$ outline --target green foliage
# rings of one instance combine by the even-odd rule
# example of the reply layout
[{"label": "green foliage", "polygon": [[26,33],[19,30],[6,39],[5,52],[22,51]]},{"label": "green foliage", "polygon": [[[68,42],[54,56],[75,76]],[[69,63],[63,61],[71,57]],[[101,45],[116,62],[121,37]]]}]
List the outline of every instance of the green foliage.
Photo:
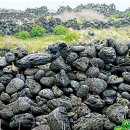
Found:
[{"label": "green foliage", "polygon": [[56,35],[64,35],[69,32],[69,29],[63,26],[59,25],[53,28],[53,34]]},{"label": "green foliage", "polygon": [[113,129],[116,130],[130,130],[130,120],[125,120],[123,121],[121,126],[117,126]]},{"label": "green foliage", "polygon": [[83,22],[81,21],[77,21],[78,26],[79,25],[83,25]]},{"label": "green foliage", "polygon": [[41,37],[46,35],[46,29],[39,26],[36,26],[32,28],[31,32],[31,36],[34,37]]},{"label": "green foliage", "polygon": [[110,18],[112,20],[117,21],[115,20],[120,20],[120,18],[116,15],[111,15]]},{"label": "green foliage", "polygon": [[15,34],[16,38],[22,39],[26,39],[30,38],[30,33],[27,31],[21,31]]},{"label": "green foliage", "polygon": [[63,39],[67,42],[70,43],[79,39],[80,37],[80,35],[78,33],[74,32],[69,32],[65,34]]},{"label": "green foliage", "polygon": [[126,18],[127,17],[130,17],[130,11],[129,11],[125,13]]}]

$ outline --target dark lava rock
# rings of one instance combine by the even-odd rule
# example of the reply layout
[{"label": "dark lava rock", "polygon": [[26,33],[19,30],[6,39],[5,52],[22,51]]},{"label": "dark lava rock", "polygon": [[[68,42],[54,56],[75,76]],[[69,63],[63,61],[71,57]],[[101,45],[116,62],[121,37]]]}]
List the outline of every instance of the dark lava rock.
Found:
[{"label": "dark lava rock", "polygon": [[97,78],[98,77],[100,72],[99,73],[99,68],[95,67],[90,67],[86,72],[87,77],[92,78]]},{"label": "dark lava rock", "polygon": [[1,58],[0,59],[0,67],[4,67],[8,64],[7,63],[4,57],[3,57]]},{"label": "dark lava rock", "polygon": [[27,68],[32,67],[38,65],[42,65],[46,64],[52,60],[52,55],[51,54],[43,53],[36,53],[34,54],[30,54],[17,61],[17,63],[18,67],[23,68]]},{"label": "dark lava rock", "polygon": [[15,61],[15,55],[12,53],[9,52],[5,54],[5,60],[8,62],[6,63],[11,63]]},{"label": "dark lava rock", "polygon": [[110,89],[106,89],[102,94],[103,96],[103,100],[108,104],[113,104],[116,99],[117,95],[117,92],[114,90]]},{"label": "dark lava rock", "polygon": [[128,81],[126,82],[130,83],[130,72],[123,72],[122,75],[125,81]]},{"label": "dark lava rock", "polygon": [[88,78],[86,82],[89,88],[90,92],[97,94],[99,94],[107,88],[107,84],[104,80],[96,78]]},{"label": "dark lava rock", "polygon": [[116,57],[116,53],[114,49],[115,48],[109,47],[104,47],[100,50],[99,55],[99,57],[106,63],[113,63],[115,61]]},{"label": "dark lava rock", "polygon": [[73,62],[73,66],[77,69],[81,71],[86,71],[87,67],[88,69],[89,59],[87,57],[84,57],[80,58],[76,60]]},{"label": "dark lava rock", "polygon": [[107,82],[109,84],[115,85],[113,84],[119,84],[124,82],[124,79],[121,77],[118,78],[116,75],[110,75]]},{"label": "dark lava rock", "polygon": [[8,84],[6,88],[6,92],[9,94],[12,94],[18,91],[24,87],[24,81],[18,78],[15,78],[11,80]]},{"label": "dark lava rock", "polygon": [[44,70],[39,70],[35,75],[35,79],[38,80],[40,80],[45,74]]},{"label": "dark lava rock", "polygon": [[25,49],[20,47],[16,47],[14,50],[14,53],[16,57],[21,58],[22,58],[28,54],[27,50],[25,50]]},{"label": "dark lava rock", "polygon": [[62,69],[56,76],[56,81],[58,86],[66,87],[70,82],[69,78],[65,71]]},{"label": "dark lava rock", "polygon": [[30,90],[32,94],[38,94],[38,93],[41,89],[41,85],[34,80],[32,79],[26,79],[25,83],[26,87],[28,87]]},{"label": "dark lava rock", "polygon": [[67,112],[65,108],[63,107],[59,107],[57,108],[50,113],[49,114],[47,118],[48,123],[51,129],[54,130],[65,130],[63,129],[67,130],[71,130],[70,125],[70,124],[69,120],[67,116]]},{"label": "dark lava rock", "polygon": [[128,108],[125,107],[119,104],[114,104],[110,106],[109,106],[106,112],[107,117],[112,121],[116,123],[121,123],[122,121],[123,120],[124,120],[126,115],[128,112]]},{"label": "dark lava rock", "polygon": [[121,83],[118,87],[119,92],[120,91],[121,91],[125,92],[124,91],[130,92],[130,85],[123,83]]}]

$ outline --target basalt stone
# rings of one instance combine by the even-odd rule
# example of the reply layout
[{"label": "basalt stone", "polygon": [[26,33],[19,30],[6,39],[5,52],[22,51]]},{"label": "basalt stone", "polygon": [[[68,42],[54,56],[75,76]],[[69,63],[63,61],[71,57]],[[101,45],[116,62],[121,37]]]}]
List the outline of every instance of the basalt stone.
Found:
[{"label": "basalt stone", "polygon": [[[67,112],[65,108],[63,107],[59,107],[57,108],[50,113],[49,114],[47,118],[48,123],[51,129],[54,130],[62,130],[66,129],[67,130],[71,130],[70,125],[70,124],[69,120],[67,116]],[[63,126],[64,123],[64,128]]]},{"label": "basalt stone", "polygon": [[5,59],[7,63],[11,63],[15,61],[15,55],[12,53],[9,52],[5,54]]},{"label": "basalt stone", "polygon": [[114,49],[115,48],[109,47],[104,47],[100,50],[99,55],[99,57],[106,63],[113,63],[115,61],[116,57],[116,53]]},{"label": "basalt stone", "polygon": [[11,80],[8,84],[6,88],[6,92],[9,94],[12,94],[18,91],[24,87],[24,81],[18,78],[15,78]]},{"label": "basalt stone", "polygon": [[98,77],[100,72],[99,73],[99,68],[95,67],[90,67],[86,72],[87,77],[92,78],[97,78]]},{"label": "basalt stone", "polygon": [[66,59],[67,62],[70,63],[74,62],[78,57],[78,54],[74,52],[70,52]]},{"label": "basalt stone", "polygon": [[89,88],[90,92],[97,94],[99,94],[107,88],[107,84],[104,80],[96,78],[88,78],[86,81],[87,84]]},{"label": "basalt stone", "polygon": [[108,75],[106,75],[103,73],[99,73],[98,79],[99,78],[106,81],[108,80]]},{"label": "basalt stone", "polygon": [[39,125],[47,124],[47,119],[48,115],[39,115],[41,116],[37,116],[36,119],[36,124]]},{"label": "basalt stone", "polygon": [[3,108],[0,114],[2,118],[8,118],[12,117],[16,114],[23,112],[29,109],[30,107],[30,103],[32,102],[31,99],[30,99],[27,97],[19,97],[18,100],[11,103],[5,106],[4,109]]},{"label": "basalt stone", "polygon": [[25,49],[20,47],[16,47],[14,50],[14,53],[16,57],[21,58],[22,58],[28,54],[27,50],[25,50]]},{"label": "basalt stone", "polygon": [[76,93],[77,96],[81,98],[87,98],[88,96],[89,90],[88,86],[84,85],[81,85],[78,89]]},{"label": "basalt stone", "polygon": [[33,130],[50,130],[50,126],[46,124],[44,124],[39,126],[38,126],[32,129]]},{"label": "basalt stone", "polygon": [[117,123],[121,123],[122,121],[123,120],[124,120],[126,115],[128,112],[128,108],[125,107],[119,104],[114,104],[110,106],[109,106],[106,112],[107,117],[113,122]]},{"label": "basalt stone", "polygon": [[124,82],[124,79],[122,77],[118,77],[115,75],[110,75],[107,82],[109,84],[115,85],[113,84],[119,84]]},{"label": "basalt stone", "polygon": [[53,99],[54,98],[54,94],[51,89],[42,89],[39,93],[38,95],[46,99]]},{"label": "basalt stone", "polygon": [[79,89],[80,85],[81,84],[77,81],[73,80],[72,79],[70,83],[72,88],[76,91]]},{"label": "basalt stone", "polygon": [[130,83],[130,72],[123,72],[122,75],[125,81],[128,81],[126,82]]},{"label": "basalt stone", "polygon": [[92,45],[88,45],[83,52],[80,53],[80,56],[83,57],[90,57],[91,58],[96,57],[96,50],[94,46]]},{"label": "basalt stone", "polygon": [[101,109],[105,104],[104,100],[103,100],[97,95],[89,95],[89,96],[86,101],[86,103],[90,108],[90,109],[94,110]]},{"label": "basalt stone", "polygon": [[5,86],[1,83],[0,84],[0,92],[4,91],[5,90]]},{"label": "basalt stone", "polygon": [[35,79],[38,80],[40,80],[45,74],[44,70],[39,70],[35,75]]},{"label": "basalt stone", "polygon": [[28,88],[26,88],[22,89],[21,91],[19,91],[17,96],[20,97],[25,97],[32,98],[33,96],[32,92],[33,90],[32,91]]},{"label": "basalt stone", "polygon": [[123,98],[130,100],[130,94],[127,92],[122,92],[121,95]]},{"label": "basalt stone", "polygon": [[130,85],[128,84],[122,83],[118,86],[118,90],[123,92],[127,91],[125,92],[130,92]]},{"label": "basalt stone", "polygon": [[83,58],[80,58],[74,61],[72,64],[75,68],[81,71],[86,71],[88,67],[89,61],[90,60],[86,57],[81,57]]},{"label": "basalt stone", "polygon": [[85,50],[85,46],[73,46],[72,49],[72,51],[77,52],[83,52]]},{"label": "basalt stone", "polygon": [[62,88],[62,89],[64,93],[64,94],[69,95],[73,93],[73,89],[70,87],[65,87],[67,88]]},{"label": "basalt stone", "polygon": [[55,52],[59,51],[59,45],[57,44],[52,44],[48,46],[48,50],[52,53],[57,53]]},{"label": "basalt stone", "polygon": [[85,73],[81,72],[77,72],[76,75],[76,76],[79,81],[83,81],[87,79],[87,75]]},{"label": "basalt stone", "polygon": [[68,76],[64,70],[62,69],[56,76],[56,81],[58,86],[67,87],[67,86],[70,82],[70,80]]},{"label": "basalt stone", "polygon": [[37,68],[29,68],[24,71],[24,75],[28,76],[35,75],[35,73],[37,73],[39,69]]},{"label": "basalt stone", "polygon": [[16,78],[22,79],[21,80],[25,81],[25,77],[24,74],[18,74],[17,73]]},{"label": "basalt stone", "polygon": [[2,92],[0,96],[1,101],[5,102],[9,102],[10,101],[10,97],[9,94],[8,94],[4,92]]},{"label": "basalt stone", "polygon": [[18,67],[21,68],[27,68],[32,67],[38,65],[43,65],[49,63],[51,60],[52,62],[52,55],[47,53],[37,53],[33,54],[29,54],[16,62]]},{"label": "basalt stone", "polygon": [[126,56],[128,52],[129,49],[127,45],[125,44],[119,43],[114,45],[116,46],[114,47],[116,51],[117,55],[124,56]]},{"label": "basalt stone", "polygon": [[0,58],[0,67],[4,67],[8,64],[7,63],[4,57],[2,58]]},{"label": "basalt stone", "polygon": [[29,113],[25,113],[23,114],[15,115],[11,120],[9,125],[11,129],[12,128],[18,128],[19,126],[20,123],[20,127],[23,128],[28,128],[28,129],[33,127],[35,124],[35,119],[33,115]]},{"label": "basalt stone", "polygon": [[51,63],[50,68],[51,70],[56,71],[60,71],[62,69],[66,70],[67,69],[67,65],[66,65],[64,60],[60,55],[58,58]]},{"label": "basalt stone", "polygon": [[113,104],[117,97],[117,92],[114,90],[110,89],[106,89],[102,94],[103,95],[103,99],[106,103],[107,104]]},{"label": "basalt stone", "polygon": [[53,92],[55,97],[59,97],[63,95],[63,91],[56,86],[53,86],[52,89]]},{"label": "basalt stone", "polygon": [[99,67],[100,69],[104,69],[104,65],[105,65],[103,60],[99,58],[93,58],[89,60],[91,61],[90,62],[92,66]]},{"label": "basalt stone", "polygon": [[44,86],[51,88],[53,85],[55,81],[55,77],[43,77],[40,79],[40,83]]},{"label": "basalt stone", "polygon": [[106,40],[101,40],[103,41],[98,41],[94,43],[94,45],[97,51],[99,51],[103,48],[108,46],[108,44]]},{"label": "basalt stone", "polygon": [[29,88],[32,94],[38,94],[38,93],[41,89],[41,85],[34,80],[32,79],[26,79],[25,84],[25,86]]}]

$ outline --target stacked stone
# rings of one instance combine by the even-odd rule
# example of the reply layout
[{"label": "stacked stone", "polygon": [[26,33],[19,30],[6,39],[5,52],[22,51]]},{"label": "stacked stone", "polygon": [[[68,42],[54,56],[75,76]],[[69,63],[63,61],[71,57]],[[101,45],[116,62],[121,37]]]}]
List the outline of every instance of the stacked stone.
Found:
[{"label": "stacked stone", "polygon": [[13,52],[7,52],[4,57],[0,58],[0,118],[2,130],[12,129],[13,130],[17,129],[24,130],[63,130],[103,130],[101,129],[111,130],[125,119],[130,119],[130,61],[128,57],[129,53],[130,44],[122,44],[110,39],[103,41],[96,41],[91,44],[79,43],[81,44],[72,46],[59,41],[54,44],[48,46],[48,50],[41,53],[34,53],[30,54],[24,49],[19,47],[15,48]]}]

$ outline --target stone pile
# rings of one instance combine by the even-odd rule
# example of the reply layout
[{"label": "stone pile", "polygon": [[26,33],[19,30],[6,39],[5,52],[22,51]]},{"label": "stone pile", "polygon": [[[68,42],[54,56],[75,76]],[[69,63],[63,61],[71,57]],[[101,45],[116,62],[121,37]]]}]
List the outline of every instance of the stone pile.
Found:
[{"label": "stone pile", "polygon": [[80,44],[71,46],[59,41],[54,44],[49,45],[48,48],[45,52],[29,54],[25,49],[19,47],[15,48],[13,52],[7,52],[4,57],[0,57],[0,119],[2,130],[25,130],[83,130],[113,130],[114,127],[119,124],[125,119],[130,119],[130,63],[129,54],[130,44],[122,44],[110,39],[102,41],[96,41],[91,44],[80,43]]}]

